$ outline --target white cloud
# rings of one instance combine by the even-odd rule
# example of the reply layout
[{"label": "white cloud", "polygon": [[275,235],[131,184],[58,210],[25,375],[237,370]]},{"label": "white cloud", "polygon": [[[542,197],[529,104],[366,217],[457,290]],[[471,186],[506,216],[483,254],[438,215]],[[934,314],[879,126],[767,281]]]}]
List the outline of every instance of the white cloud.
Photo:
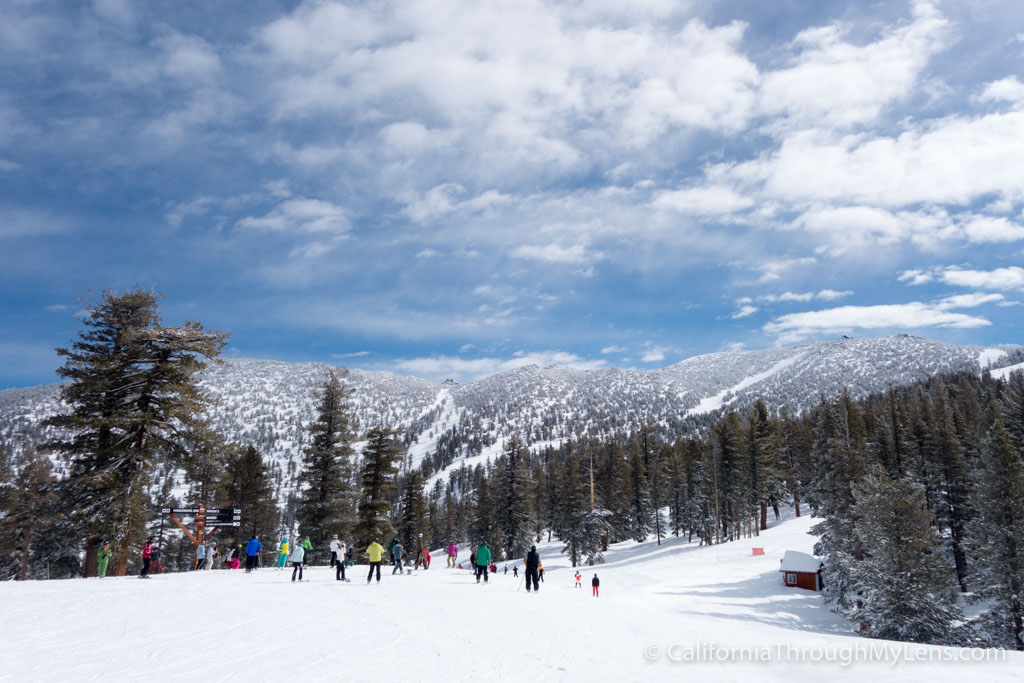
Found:
[{"label": "white cloud", "polygon": [[823,289],[816,294],[815,298],[827,301],[837,300],[853,294],[852,290],[837,291],[830,289]]},{"label": "white cloud", "polygon": [[914,6],[912,23],[891,29],[877,41],[859,47],[844,40],[845,27],[837,24],[804,30],[792,43],[799,52],[790,67],[764,74],[760,95],[760,108],[769,115],[782,117],[786,125],[845,127],[874,120],[885,105],[909,95],[931,56],[943,49],[947,43],[949,23],[931,4],[919,2]]},{"label": "white cloud", "polygon": [[559,244],[554,243],[546,245],[524,245],[512,250],[512,256],[521,259],[539,261],[549,263],[580,265],[590,263],[603,257],[599,254],[588,253],[585,245],[580,244],[564,247]]},{"label": "white cloud", "polygon": [[662,210],[670,210],[701,215],[728,214],[747,209],[755,204],[753,199],[739,194],[731,188],[723,186],[708,186],[672,191],[664,191],[657,194],[652,203],[655,208]]},{"label": "white cloud", "polygon": [[956,295],[945,297],[936,303],[936,308],[943,310],[962,308],[970,308],[979,306],[988,303],[993,303],[1002,302],[1005,297],[999,294],[969,293],[971,294]]},{"label": "white cloud", "polygon": [[953,267],[948,268],[939,275],[941,280],[949,284],[977,289],[1012,290],[1024,290],[1024,268],[1016,266],[1010,266],[989,271],[957,268]]},{"label": "white cloud", "polygon": [[299,233],[321,233],[339,235],[348,231],[349,223],[343,208],[327,201],[305,198],[287,199],[263,217],[247,217],[238,221],[238,226],[243,229],[276,232]]},{"label": "white cloud", "polygon": [[997,243],[1024,240],[1024,226],[1011,222],[1004,217],[974,216],[964,226],[964,230],[969,241],[977,243]]},{"label": "white cloud", "polygon": [[1010,76],[1000,80],[988,83],[979,97],[980,101],[1006,101],[1014,103],[1019,103],[1024,102],[1024,83],[1021,83],[1016,76]]},{"label": "white cloud", "polygon": [[930,272],[924,271],[917,269],[903,271],[898,277],[898,281],[903,281],[907,282],[912,286],[920,285],[934,281],[934,274]]},{"label": "white cloud", "polygon": [[611,354],[619,354],[628,352],[628,348],[615,345],[610,345],[612,346],[607,346],[601,349],[600,353],[604,355]]},{"label": "white cloud", "polygon": [[653,346],[644,352],[641,358],[641,362],[646,363],[655,363],[664,362],[668,349],[656,346]]},{"label": "white cloud", "polygon": [[858,329],[872,330],[887,329],[917,329],[933,327],[972,328],[992,325],[987,319],[949,311],[941,305],[918,302],[904,304],[863,306],[847,306],[831,309],[783,315],[764,326],[765,332],[778,338],[780,343],[790,343],[825,334],[837,334]]},{"label": "white cloud", "polygon": [[741,319],[752,315],[760,310],[757,306],[746,304],[748,305],[743,305],[730,317],[733,319]]}]

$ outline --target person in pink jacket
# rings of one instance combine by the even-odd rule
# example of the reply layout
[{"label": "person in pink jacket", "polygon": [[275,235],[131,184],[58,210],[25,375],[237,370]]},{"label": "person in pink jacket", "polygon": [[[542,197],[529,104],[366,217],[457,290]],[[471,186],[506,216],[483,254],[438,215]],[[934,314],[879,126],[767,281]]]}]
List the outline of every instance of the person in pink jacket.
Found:
[{"label": "person in pink jacket", "polygon": [[456,567],[457,563],[457,547],[455,543],[451,542],[447,547],[447,554],[448,558],[447,565],[450,569]]}]

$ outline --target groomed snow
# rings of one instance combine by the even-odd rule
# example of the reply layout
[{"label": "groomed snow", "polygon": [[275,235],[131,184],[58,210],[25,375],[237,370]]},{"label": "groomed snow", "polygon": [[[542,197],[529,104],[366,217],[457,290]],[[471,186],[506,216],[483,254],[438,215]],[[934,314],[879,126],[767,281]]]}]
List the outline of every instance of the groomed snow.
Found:
[{"label": "groomed snow", "polygon": [[[786,550],[810,551],[814,539],[806,533],[813,520],[804,517],[785,521],[754,539],[702,549],[673,538],[662,545],[623,543],[610,550],[607,564],[583,570],[583,588],[574,588],[573,571],[550,543],[540,548],[547,575],[539,593],[526,594],[511,572],[494,576],[488,586],[476,585],[468,570],[447,569],[439,551],[429,571],[394,577],[385,569],[381,585],[365,585],[365,566],[351,569],[352,583],[336,583],[327,567],[308,571],[309,582],[290,583],[290,573],[271,569],[159,575],[146,582],[135,577],[0,584],[5,616],[0,662],[0,678],[22,681],[134,680],[171,681],[682,681],[987,681],[1020,679],[1024,664],[1023,654],[895,644],[861,638],[822,605],[819,594],[783,586],[778,563]],[[595,570],[601,578],[601,597],[591,597],[590,582]],[[990,658],[982,662],[937,661],[971,655]],[[753,546],[765,548],[765,556],[751,556]],[[861,658],[845,666],[844,658]],[[903,657],[893,666],[892,654]]]}]

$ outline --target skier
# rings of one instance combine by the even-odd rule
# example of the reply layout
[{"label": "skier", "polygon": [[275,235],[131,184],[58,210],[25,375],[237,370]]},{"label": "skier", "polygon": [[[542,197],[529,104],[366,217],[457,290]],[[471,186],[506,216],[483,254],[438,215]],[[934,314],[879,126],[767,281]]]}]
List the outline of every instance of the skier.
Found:
[{"label": "skier", "polygon": [[577,588],[581,588],[581,575],[578,569],[575,573],[575,587]]},{"label": "skier", "polygon": [[153,538],[147,538],[142,554],[143,566],[140,574],[140,578],[150,578],[149,575],[153,550],[152,542]]},{"label": "skier", "polygon": [[508,572],[508,564],[504,565],[504,566],[503,572],[506,576]]},{"label": "skier", "polygon": [[151,558],[152,566],[161,573],[165,573],[160,559],[161,555],[161,548],[158,546],[154,546]]},{"label": "skier", "polygon": [[456,567],[457,563],[457,546],[454,542],[450,542],[447,548],[447,567],[452,568]]},{"label": "skier", "polygon": [[280,543],[279,548],[279,557],[276,566],[279,569],[285,567],[286,565],[289,553],[289,541],[287,538],[283,538]]},{"label": "skier", "polygon": [[539,564],[538,569],[538,575],[541,582],[544,582],[544,577],[545,571],[542,564]]},{"label": "skier", "polygon": [[303,564],[305,559],[305,549],[302,544],[296,544],[290,558],[293,568],[292,581],[296,581],[296,572],[298,575],[298,580],[302,581]]},{"label": "skier", "polygon": [[112,556],[112,550],[110,549],[108,541],[102,541],[101,546],[97,552],[97,574],[99,578],[104,578],[106,573],[109,561]]},{"label": "skier", "polygon": [[207,553],[207,557],[206,562],[204,568],[207,570],[212,570],[213,566],[217,553],[217,546],[214,542],[209,549]]},{"label": "skier", "polygon": [[241,556],[243,549],[243,544],[239,543],[236,550],[232,565],[232,569],[239,569],[241,564]]},{"label": "skier", "polygon": [[595,572],[592,582],[592,595],[597,598],[599,594],[599,588],[600,582],[598,577]]},{"label": "skier", "polygon": [[257,536],[254,534],[246,546],[246,572],[249,573],[256,568],[259,554],[262,549],[262,545]]},{"label": "skier", "polygon": [[488,583],[488,569],[491,559],[491,553],[485,541],[476,551],[477,572],[476,581],[479,584],[481,573],[484,579],[484,583]]},{"label": "skier", "polygon": [[518,565],[514,565],[513,568],[513,574],[514,578],[518,578]]},{"label": "skier", "polygon": [[195,551],[196,559],[195,563],[194,570],[202,570],[205,561],[206,549],[204,544],[201,541],[196,547]]},{"label": "skier", "polygon": [[422,565],[425,570],[429,569],[431,561],[431,557],[429,553],[425,548],[421,552],[422,558],[421,556],[421,561]]},{"label": "skier", "polygon": [[476,556],[477,554],[475,550],[471,552],[470,563],[470,567],[475,571],[476,565],[477,567]]},{"label": "skier", "polygon": [[313,546],[307,534],[307,536],[302,540],[301,544],[305,551],[304,556],[303,562],[304,566],[310,563],[312,559]]},{"label": "skier", "polygon": [[401,544],[397,540],[392,548],[391,554],[394,564],[392,575],[394,575],[397,571],[400,575],[403,570],[402,558],[404,553],[404,550]]},{"label": "skier", "polygon": [[346,544],[338,540],[338,536],[334,535],[331,543],[332,555],[332,563],[336,568],[336,580],[346,581],[345,570]]},{"label": "skier", "polygon": [[380,567],[382,556],[384,552],[384,548],[379,543],[375,537],[373,541],[366,551],[370,562],[370,568],[367,580],[368,584],[371,580],[376,567],[376,578],[378,585],[380,582]]},{"label": "skier", "polygon": [[237,548],[232,548],[225,559],[225,563],[228,567],[233,569],[237,568],[238,550]]},{"label": "skier", "polygon": [[525,560],[526,588],[528,593],[531,589],[531,581],[535,591],[539,591],[538,573],[538,569],[540,565],[539,555],[534,544],[529,551]]}]

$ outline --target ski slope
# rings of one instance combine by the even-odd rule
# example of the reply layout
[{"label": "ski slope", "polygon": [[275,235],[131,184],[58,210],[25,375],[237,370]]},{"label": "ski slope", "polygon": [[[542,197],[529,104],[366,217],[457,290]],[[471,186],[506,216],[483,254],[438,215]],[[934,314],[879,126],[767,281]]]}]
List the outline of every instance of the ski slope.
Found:
[{"label": "ski slope", "polygon": [[[382,584],[365,585],[365,566],[350,569],[351,583],[336,583],[329,568],[310,569],[307,582],[291,583],[290,572],[262,569],[248,576],[241,570],[155,576],[146,582],[135,577],[0,584],[5,616],[0,662],[0,680],[313,681],[342,680],[549,681],[907,681],[1022,680],[1023,654],[898,644],[860,638],[821,604],[820,595],[784,587],[777,567],[785,549],[810,552],[814,539],[806,533],[812,520],[788,518],[753,540],[700,549],[675,538],[662,543],[621,544],[609,550],[607,563],[596,568],[601,580],[601,597],[592,598],[589,584],[595,568],[582,569],[584,588],[574,589],[573,571],[552,543],[540,546],[547,577],[538,593],[525,594],[510,570],[478,586],[467,570],[447,569],[439,551],[430,570],[393,578],[385,569]],[[938,661],[972,654],[988,661]],[[766,549],[763,558],[750,555],[753,545]]]}]

